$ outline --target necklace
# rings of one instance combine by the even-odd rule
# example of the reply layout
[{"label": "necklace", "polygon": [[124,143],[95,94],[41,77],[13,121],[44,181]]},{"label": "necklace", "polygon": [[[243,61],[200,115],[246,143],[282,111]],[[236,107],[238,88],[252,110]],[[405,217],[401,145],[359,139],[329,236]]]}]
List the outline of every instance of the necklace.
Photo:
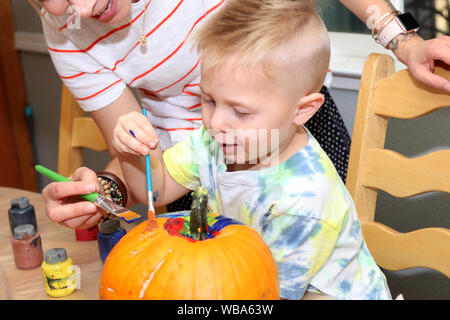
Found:
[{"label": "necklace", "polygon": [[141,48],[143,48],[146,46],[147,40],[146,36],[144,32],[145,25],[147,4],[148,0],[146,0],[145,3],[143,15],[142,28],[142,30],[140,31],[136,28],[130,18],[130,24],[133,29],[139,34],[139,40]]}]

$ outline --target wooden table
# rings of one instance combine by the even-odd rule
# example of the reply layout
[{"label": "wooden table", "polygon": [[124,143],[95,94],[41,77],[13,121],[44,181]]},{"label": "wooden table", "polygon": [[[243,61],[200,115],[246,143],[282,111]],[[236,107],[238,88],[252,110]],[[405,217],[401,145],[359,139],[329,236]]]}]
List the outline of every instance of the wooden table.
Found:
[{"label": "wooden table", "polygon": [[[0,300],[9,299],[34,300],[51,299],[88,300],[98,300],[99,281],[103,266],[99,253],[97,241],[76,241],[74,230],[62,226],[49,220],[45,213],[45,204],[41,194],[12,188],[0,187]],[[30,270],[20,270],[15,265],[11,243],[12,236],[8,218],[8,210],[10,206],[10,201],[17,197],[27,197],[35,209],[39,233],[42,241],[43,251],[53,248],[62,247],[67,250],[68,256],[72,258],[74,265],[80,266],[81,274],[81,282],[80,289],[76,289],[73,293],[65,297],[54,298],[46,294],[40,266]],[[303,299],[328,299],[328,297],[320,296],[307,292]],[[136,225],[122,223],[122,227],[128,231]]]},{"label": "wooden table", "polygon": [[[45,204],[41,194],[12,188],[0,187],[0,299],[86,299],[91,300],[98,299],[99,282],[103,264],[100,258],[97,241],[76,241],[74,230],[62,226],[49,220],[45,213]],[[43,251],[53,248],[60,247],[65,248],[69,257],[73,259],[73,264],[79,266],[81,275],[80,289],[76,289],[72,294],[61,298],[53,298],[46,293],[40,267],[29,270],[18,269],[15,265],[11,243],[12,236],[8,218],[8,210],[12,199],[23,196],[28,198],[35,209],[38,227],[38,231],[41,236]],[[134,225],[122,226],[128,230]]]}]

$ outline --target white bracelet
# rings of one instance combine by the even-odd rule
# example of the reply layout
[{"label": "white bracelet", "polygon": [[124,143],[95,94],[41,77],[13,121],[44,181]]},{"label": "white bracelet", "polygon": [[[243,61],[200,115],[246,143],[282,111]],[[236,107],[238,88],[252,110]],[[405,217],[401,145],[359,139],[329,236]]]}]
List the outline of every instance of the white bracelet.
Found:
[{"label": "white bracelet", "polygon": [[388,17],[383,23],[376,33],[377,34],[373,35],[374,40],[378,43],[380,43],[380,39],[379,38],[381,33],[387,25],[389,25],[397,16],[397,14],[395,13],[391,13]]},{"label": "white bracelet", "polygon": [[379,18],[378,21],[375,22],[374,27],[372,30],[379,29],[380,26],[382,21],[391,14],[393,13],[391,12],[387,12],[389,13],[386,13]]}]

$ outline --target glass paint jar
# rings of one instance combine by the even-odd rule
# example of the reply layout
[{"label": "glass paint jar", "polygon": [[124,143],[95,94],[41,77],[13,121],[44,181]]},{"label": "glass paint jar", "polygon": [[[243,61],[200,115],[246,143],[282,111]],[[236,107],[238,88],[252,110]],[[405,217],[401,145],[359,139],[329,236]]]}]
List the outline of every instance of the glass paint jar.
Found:
[{"label": "glass paint jar", "polygon": [[97,240],[97,235],[99,230],[97,225],[94,226],[89,228],[79,229],[75,229],[76,240],[79,241],[88,241]]},{"label": "glass paint jar", "polygon": [[41,239],[40,235],[36,232],[34,226],[30,224],[26,224],[19,226],[15,227],[14,232],[14,236],[11,242],[12,246],[15,263],[18,269],[32,269],[37,267],[41,265],[43,261],[43,255]]},{"label": "glass paint jar", "polygon": [[100,224],[99,227],[100,231],[97,236],[98,242],[99,251],[102,262],[106,262],[105,261],[108,255],[112,249],[126,233],[126,230],[121,227],[119,219],[110,219]]},{"label": "glass paint jar", "polygon": [[10,201],[11,206],[8,211],[8,215],[10,226],[11,231],[14,236],[14,229],[21,225],[29,224],[33,225],[35,231],[38,231],[38,229],[34,207],[29,203],[29,199],[25,197],[17,197]]},{"label": "glass paint jar", "polygon": [[67,256],[67,251],[63,248],[53,248],[45,252],[45,260],[42,264],[42,272],[46,293],[53,297],[62,297],[71,294],[76,288],[76,279],[72,259]]}]

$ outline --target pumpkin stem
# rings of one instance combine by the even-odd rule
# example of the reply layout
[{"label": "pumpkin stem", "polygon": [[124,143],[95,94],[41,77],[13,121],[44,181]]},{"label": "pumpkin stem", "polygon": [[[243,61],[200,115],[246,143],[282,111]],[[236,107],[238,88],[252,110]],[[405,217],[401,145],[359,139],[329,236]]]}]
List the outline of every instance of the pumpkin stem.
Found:
[{"label": "pumpkin stem", "polygon": [[195,240],[204,240],[209,238],[207,232],[207,211],[208,197],[208,193],[207,189],[203,187],[200,187],[193,191],[193,198],[190,215],[190,232]]}]

